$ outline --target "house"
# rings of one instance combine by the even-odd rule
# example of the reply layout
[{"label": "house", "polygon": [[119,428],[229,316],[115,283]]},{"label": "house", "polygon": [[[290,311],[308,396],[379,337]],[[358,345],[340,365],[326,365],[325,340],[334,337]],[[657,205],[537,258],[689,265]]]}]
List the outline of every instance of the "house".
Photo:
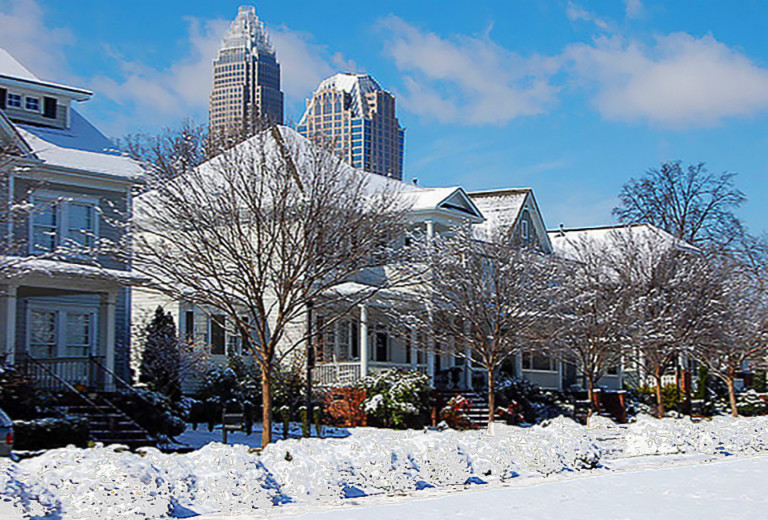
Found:
[{"label": "house", "polygon": [[135,279],[128,264],[102,254],[92,254],[101,240],[120,242],[132,205],[132,190],[143,173],[137,163],[111,150],[114,145],[79,112],[75,105],[89,101],[93,94],[85,89],[39,79],[4,50],[0,51],[0,170],[2,208],[0,230],[0,350],[7,363],[21,366],[42,385],[102,389],[113,384],[115,376],[129,380],[130,324],[130,293],[128,287]]}]

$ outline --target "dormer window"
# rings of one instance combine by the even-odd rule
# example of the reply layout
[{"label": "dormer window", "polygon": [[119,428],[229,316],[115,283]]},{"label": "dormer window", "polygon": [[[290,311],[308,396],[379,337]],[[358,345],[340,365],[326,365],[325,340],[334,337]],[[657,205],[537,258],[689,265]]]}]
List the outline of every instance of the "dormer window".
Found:
[{"label": "dormer window", "polygon": [[40,110],[40,98],[27,96],[25,99],[25,108],[30,111],[39,112]]},{"label": "dormer window", "polygon": [[22,95],[15,93],[8,93],[7,100],[7,107],[20,108],[22,107]]},{"label": "dormer window", "polygon": [[522,220],[521,223],[521,230],[522,238],[526,240],[529,239],[529,224],[527,220]]}]

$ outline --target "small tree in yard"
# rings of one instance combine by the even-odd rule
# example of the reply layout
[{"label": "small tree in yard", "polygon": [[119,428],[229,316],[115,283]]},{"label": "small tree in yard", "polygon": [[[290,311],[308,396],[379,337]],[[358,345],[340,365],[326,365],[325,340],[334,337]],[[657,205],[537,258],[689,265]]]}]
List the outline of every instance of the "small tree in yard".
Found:
[{"label": "small tree in yard", "polygon": [[746,369],[765,369],[768,353],[768,296],[764,289],[765,285],[764,280],[760,283],[753,275],[754,271],[745,269],[743,263],[729,256],[711,261],[708,297],[713,303],[707,317],[708,323],[691,352],[714,375],[724,381],[728,389],[730,407],[733,416],[738,416],[735,382],[738,373]]},{"label": "small tree in yard", "polygon": [[306,340],[303,325],[308,304],[321,311],[325,304],[332,308],[355,305],[374,293],[336,295],[331,289],[359,272],[389,264],[393,252],[392,239],[403,231],[407,209],[396,185],[383,178],[369,184],[371,176],[350,168],[329,152],[311,145],[292,130],[273,127],[226,151],[199,167],[176,173],[171,180],[162,167],[149,181],[149,191],[136,201],[136,216],[132,221],[134,236],[133,269],[155,280],[155,288],[177,300],[184,300],[226,316],[227,327],[241,338],[243,352],[252,357],[260,370],[263,400],[263,446],[272,440],[272,382],[280,363]]},{"label": "small tree in yard", "polygon": [[662,417],[664,413],[662,376],[674,367],[681,353],[691,342],[700,328],[708,306],[706,284],[702,277],[706,270],[705,260],[701,254],[680,241],[649,227],[628,227],[615,231],[612,237],[609,258],[609,268],[615,275],[628,302],[626,312],[630,333],[630,343],[624,353],[625,359],[644,374],[654,380],[658,416]]},{"label": "small tree in yard", "polygon": [[482,237],[474,237],[470,224],[455,228],[451,235],[417,242],[423,251],[418,255],[422,260],[413,266],[425,263],[429,268],[422,271],[423,283],[417,292],[425,308],[405,313],[400,319],[409,327],[414,327],[433,338],[431,349],[437,354],[448,354],[464,358],[485,369],[488,381],[489,429],[495,418],[495,381],[498,370],[506,359],[521,351],[530,339],[546,308],[548,291],[552,276],[552,264],[546,257],[519,244],[510,230],[495,230]]},{"label": "small tree in yard", "polygon": [[144,347],[141,360],[139,381],[146,384],[152,390],[175,400],[179,398],[181,390],[179,376],[181,360],[180,343],[173,318],[170,313],[165,313],[162,307],[158,307],[151,322],[147,325],[144,336]]},{"label": "small tree in yard", "polygon": [[584,377],[590,403],[594,404],[594,391],[600,380],[609,369],[621,363],[623,350],[629,341],[627,317],[627,299],[622,285],[610,268],[609,258],[604,249],[588,239],[572,240],[568,245],[571,249],[570,259],[560,262],[556,285],[552,291],[552,305],[546,319],[542,321],[540,338],[551,346],[563,360],[575,362]]}]

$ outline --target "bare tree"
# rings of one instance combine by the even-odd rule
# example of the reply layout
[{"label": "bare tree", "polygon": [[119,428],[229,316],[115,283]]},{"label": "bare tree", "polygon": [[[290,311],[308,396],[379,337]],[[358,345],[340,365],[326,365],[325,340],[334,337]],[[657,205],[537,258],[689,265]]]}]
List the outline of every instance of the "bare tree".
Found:
[{"label": "bare tree", "polygon": [[666,234],[644,226],[640,228],[628,227],[613,235],[611,248],[615,253],[610,261],[610,266],[621,286],[624,296],[627,300],[626,315],[631,333],[630,342],[624,353],[627,361],[644,375],[653,379],[655,384],[658,417],[662,417],[664,413],[662,397],[662,377],[676,365],[681,352],[691,345],[700,329],[707,314],[708,303],[706,285],[702,277],[707,270],[701,253]]},{"label": "bare tree", "polygon": [[422,260],[406,267],[421,272],[423,284],[415,291],[423,305],[420,309],[405,313],[399,312],[401,321],[433,338],[430,348],[437,354],[447,354],[464,358],[485,369],[488,383],[489,429],[495,419],[495,379],[497,371],[505,360],[521,351],[530,341],[547,304],[547,292],[552,273],[550,261],[537,252],[525,248],[514,240],[512,233],[495,230],[485,237],[475,237],[469,224],[455,228],[451,234],[415,242],[422,251],[414,256]]},{"label": "bare tree", "polygon": [[147,193],[138,199],[133,224],[134,244],[133,269],[154,279],[159,290],[176,299],[185,300],[223,314],[240,337],[244,351],[251,355],[261,370],[263,397],[263,446],[272,440],[272,379],[280,361],[306,340],[303,322],[307,305],[336,307],[347,301],[369,297],[370,291],[350,297],[330,290],[359,272],[385,266],[390,260],[392,239],[404,232],[405,216],[408,210],[394,183],[353,170],[325,150],[313,146],[291,130],[275,127],[260,133],[201,166],[169,179],[160,168]]},{"label": "bare tree", "polygon": [[590,402],[594,404],[594,392],[600,380],[610,369],[621,364],[623,351],[629,341],[629,326],[626,318],[628,302],[621,283],[611,269],[611,259],[602,245],[583,237],[569,242],[569,259],[561,261],[557,284],[553,290],[553,304],[546,321],[542,323],[542,338],[566,361],[575,362],[584,378]]},{"label": "bare tree", "polygon": [[623,187],[619,195],[620,205],[612,211],[623,224],[648,223],[669,233],[679,239],[700,247],[709,245],[729,243],[737,236],[743,225],[734,212],[746,199],[743,193],[736,188],[733,182],[735,174],[728,172],[717,174],[709,173],[703,162],[683,168],[681,161],[664,162],[659,169],[649,169],[643,177],[629,180]]},{"label": "bare tree", "polygon": [[730,408],[733,416],[738,416],[735,387],[735,380],[740,371],[758,368],[765,368],[768,354],[768,295],[765,290],[765,284],[757,282],[752,268],[730,254],[710,259],[708,272],[708,299],[712,303],[711,310],[707,313],[708,327],[701,333],[695,348],[691,349],[692,354],[715,375],[725,382],[728,388]]}]

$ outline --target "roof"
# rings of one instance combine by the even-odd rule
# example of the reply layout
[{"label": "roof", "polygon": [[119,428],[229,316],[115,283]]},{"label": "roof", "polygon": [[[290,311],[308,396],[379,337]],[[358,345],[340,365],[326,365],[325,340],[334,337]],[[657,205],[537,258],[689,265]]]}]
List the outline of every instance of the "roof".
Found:
[{"label": "roof", "polygon": [[222,41],[220,50],[243,48],[249,51],[257,50],[262,52],[275,53],[263,22],[257,17],[253,6],[241,6],[235,19],[230,25]]},{"label": "roof", "polygon": [[50,82],[42,80],[35,75],[14,58],[13,56],[4,49],[0,47],[0,76],[5,78],[43,87],[52,88],[58,90],[66,90],[70,95],[75,94],[74,98],[78,100],[85,100],[92,96],[92,92],[79,88]]},{"label": "roof", "polygon": [[516,223],[518,219],[527,197],[532,190],[529,188],[510,188],[510,189],[469,192],[469,196],[486,219],[484,223],[478,226],[478,231],[489,230],[492,228],[504,228],[512,226]]},{"label": "roof", "polygon": [[698,250],[689,244],[676,238],[664,231],[649,224],[634,224],[632,225],[617,225],[581,228],[551,230],[547,232],[556,254],[565,258],[578,259],[580,247],[588,247],[591,251],[602,250],[616,250],[621,240],[633,240],[640,244],[653,247],[662,246],[666,247],[673,246],[685,251],[694,252]]},{"label": "roof", "polygon": [[[394,191],[400,194],[413,212],[444,211],[451,212],[458,216],[473,218],[476,221],[481,221],[483,217],[461,187],[428,188],[354,168],[343,161],[339,161],[339,167],[343,173],[350,175],[362,175],[365,179],[365,189],[371,194],[387,191]],[[312,154],[317,152],[310,152],[310,147],[316,146],[308,139],[289,127],[277,126],[280,135],[288,148],[296,151],[293,160],[300,165],[303,160],[311,160]],[[214,158],[199,166],[203,173],[215,175],[215,166],[219,158]],[[233,153],[243,149],[263,137],[255,136],[237,145],[232,151],[225,151],[224,154]],[[279,153],[274,139],[270,132],[266,140],[267,154]],[[137,204],[152,193],[148,193],[137,198]]]},{"label": "roof", "polygon": [[147,278],[128,271],[102,268],[97,266],[80,264],[57,260],[29,257],[13,257],[0,255],[0,263],[6,267],[6,274],[14,275],[21,274],[34,274],[54,277],[81,278],[103,280],[113,280],[119,283],[128,285],[146,283]]},{"label": "roof", "polygon": [[366,105],[364,98],[366,94],[383,90],[379,83],[371,76],[367,74],[353,73],[339,73],[322,81],[315,91],[299,124],[304,124],[307,116],[311,111],[314,105],[314,100],[316,95],[321,92],[329,90],[344,92],[351,96],[351,100],[349,108],[353,116],[357,118],[367,117],[365,109]]},{"label": "roof", "polygon": [[46,164],[54,166],[115,177],[138,180],[143,173],[141,166],[135,161],[115,150],[112,142],[75,110],[71,108],[70,127],[66,129],[58,129],[18,123],[14,124],[20,135],[37,159]]}]

